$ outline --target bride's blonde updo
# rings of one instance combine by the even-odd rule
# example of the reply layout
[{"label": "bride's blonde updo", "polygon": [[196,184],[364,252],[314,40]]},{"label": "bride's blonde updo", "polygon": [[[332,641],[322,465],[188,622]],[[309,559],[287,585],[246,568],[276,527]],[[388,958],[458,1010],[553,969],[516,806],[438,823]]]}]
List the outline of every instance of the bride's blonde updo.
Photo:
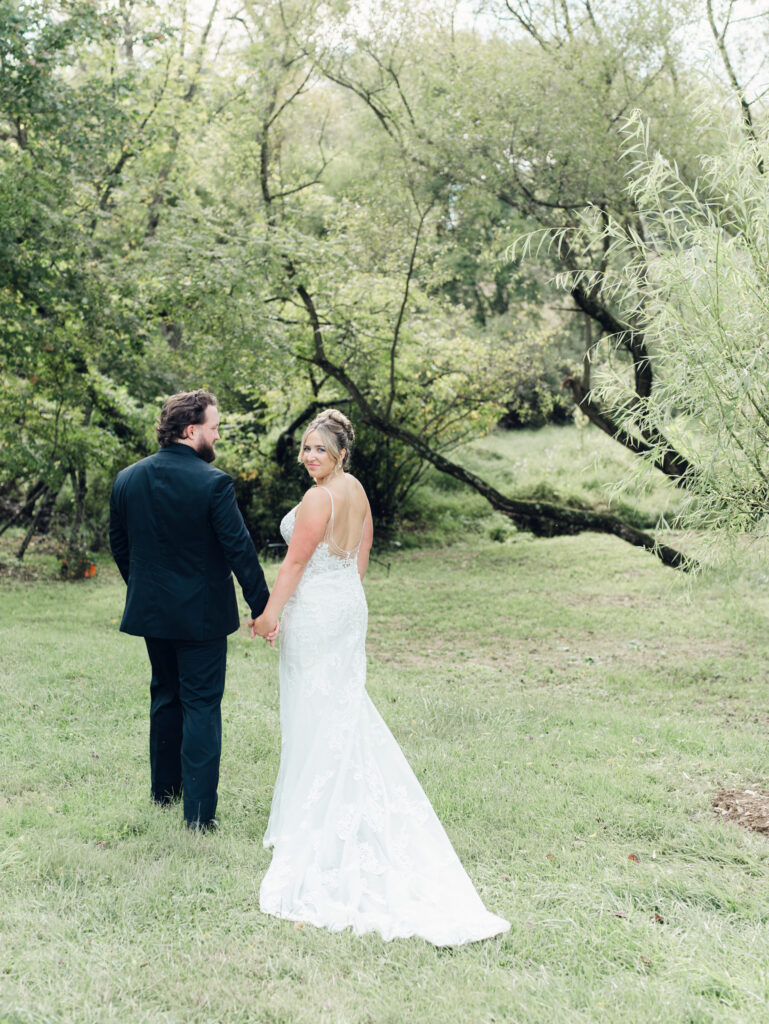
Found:
[{"label": "bride's blonde updo", "polygon": [[316,430],[320,435],[330,455],[339,463],[340,459],[340,452],[344,449],[345,453],[341,468],[346,469],[349,465],[352,448],[355,436],[353,427],[349,419],[339,410],[331,408],[324,410],[317,415],[304,431],[300,445],[298,461],[303,464],[303,451],[306,440],[309,434]]}]

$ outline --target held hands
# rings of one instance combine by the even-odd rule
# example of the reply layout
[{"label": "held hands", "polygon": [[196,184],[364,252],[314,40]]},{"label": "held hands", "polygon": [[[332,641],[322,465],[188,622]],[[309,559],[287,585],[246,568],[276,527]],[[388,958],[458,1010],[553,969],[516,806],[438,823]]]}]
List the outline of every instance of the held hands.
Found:
[{"label": "held hands", "polygon": [[274,648],[274,642],[280,631],[280,625],[278,620],[274,616],[268,617],[262,612],[262,615],[248,621],[248,625],[251,631],[251,637],[253,640],[257,634],[268,642]]}]

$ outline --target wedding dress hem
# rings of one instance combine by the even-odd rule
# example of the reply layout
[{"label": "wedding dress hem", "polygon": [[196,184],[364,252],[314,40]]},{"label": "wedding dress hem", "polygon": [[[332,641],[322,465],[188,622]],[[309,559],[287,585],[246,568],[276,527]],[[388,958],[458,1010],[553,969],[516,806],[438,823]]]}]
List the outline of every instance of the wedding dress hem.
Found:
[{"label": "wedding dress hem", "polygon": [[378,934],[384,942],[389,942],[398,939],[418,938],[442,948],[459,946],[492,938],[507,932],[511,926],[508,921],[490,914],[491,921],[475,928],[470,928],[459,934],[448,935],[447,931],[431,930],[423,925],[407,926],[399,926],[391,922],[387,924],[364,918],[357,914],[351,913],[342,916],[337,920],[330,920],[326,914],[298,914],[272,909],[267,905],[260,905],[260,910],[269,915],[286,921],[299,922],[336,933],[351,928],[356,937],[371,934]]}]

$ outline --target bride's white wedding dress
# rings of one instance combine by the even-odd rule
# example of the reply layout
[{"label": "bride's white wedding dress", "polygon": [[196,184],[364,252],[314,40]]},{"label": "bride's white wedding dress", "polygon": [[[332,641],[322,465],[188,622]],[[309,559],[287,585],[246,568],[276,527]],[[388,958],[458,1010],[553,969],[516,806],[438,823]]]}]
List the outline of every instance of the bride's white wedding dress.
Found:
[{"label": "bride's white wedding dress", "polygon": [[[357,935],[376,930],[386,940],[417,935],[439,946],[459,944],[490,937],[509,929],[508,922],[486,910],[403,753],[365,691],[367,606],[357,567],[357,550],[343,551],[333,543],[333,510],[326,534],[306,566],[296,591],[284,609],[280,638],[280,709],[282,736],[281,760],[264,845],[274,847],[273,859],[260,888],[260,907],[266,913],[335,930],[351,926]],[[297,511],[293,508],[279,525],[286,543],[290,541]]]}]

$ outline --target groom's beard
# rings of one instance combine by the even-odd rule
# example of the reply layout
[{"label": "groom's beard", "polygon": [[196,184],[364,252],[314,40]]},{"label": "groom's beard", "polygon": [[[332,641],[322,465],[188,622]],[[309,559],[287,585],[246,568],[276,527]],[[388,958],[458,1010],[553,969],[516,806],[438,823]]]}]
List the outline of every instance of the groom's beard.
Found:
[{"label": "groom's beard", "polygon": [[213,444],[201,441],[195,450],[197,455],[207,463],[212,463],[215,459],[216,456]]}]

